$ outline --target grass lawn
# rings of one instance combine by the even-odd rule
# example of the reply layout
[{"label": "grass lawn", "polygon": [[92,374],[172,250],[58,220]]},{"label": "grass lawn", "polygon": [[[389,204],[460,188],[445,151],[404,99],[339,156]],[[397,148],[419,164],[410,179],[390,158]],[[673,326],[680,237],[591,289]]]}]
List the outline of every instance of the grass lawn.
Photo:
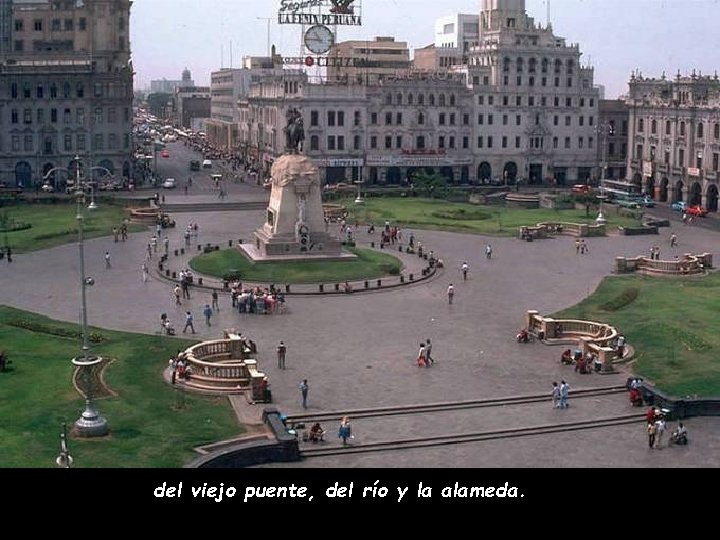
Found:
[{"label": "grass lawn", "polygon": [[358,258],[354,260],[262,263],[254,264],[236,249],[227,249],[197,256],[189,262],[192,269],[203,274],[219,277],[230,271],[239,271],[242,280],[270,283],[305,283],[338,282],[363,279],[372,279],[390,275],[398,275],[402,267],[402,262],[393,256],[367,249],[349,248]]},{"label": "grass lawn", "polygon": [[[107,418],[111,431],[109,438],[92,440],[70,439],[69,446],[77,467],[178,467],[197,455],[191,450],[194,446],[230,437],[243,432],[226,398],[202,397],[185,392],[181,394],[163,382],[161,373],[171,355],[192,342],[178,339],[93,329],[106,337],[104,342],[93,346],[93,353],[116,358],[106,369],[105,381],[119,396],[98,400],[99,411]],[[54,328],[77,330],[77,326],[59,322],[40,316],[0,306],[0,348],[6,351],[12,362],[10,371],[0,374],[0,467],[53,467],[59,451],[59,435],[63,421],[70,428],[84,408],[84,403],[73,387],[71,358],[80,354],[79,340],[18,328],[7,323],[19,320],[27,320]],[[180,398],[184,396],[184,408],[179,408]]]},{"label": "grass lawn", "polygon": [[[52,247],[77,241],[76,204],[58,203],[56,204],[38,204],[1,207],[0,217],[5,216],[10,220],[31,224],[30,229],[5,233],[0,233],[0,245],[9,244],[15,253],[22,253]],[[112,227],[119,227],[126,216],[123,207],[100,202],[97,210],[85,210],[85,238],[91,238],[112,235]],[[128,226],[129,232],[138,232],[146,229],[144,225],[132,224]]]},{"label": "grass lawn", "polygon": [[685,279],[655,278],[643,276],[622,276],[606,278],[594,294],[579,304],[554,315],[558,317],[573,317],[607,322],[617,327],[637,351],[637,360],[633,365],[634,372],[650,380],[662,389],[676,396],[697,394],[701,396],[720,396],[720,336],[717,317],[720,312],[720,274],[716,273],[703,278]]},{"label": "grass lawn", "polygon": [[[365,204],[361,206],[355,205],[352,199],[344,199],[337,202],[346,206],[349,213],[348,223],[356,222],[382,224],[386,220],[402,226],[482,234],[509,236],[517,235],[519,227],[549,221],[560,221],[578,223],[595,223],[596,211],[591,210],[589,219],[584,210],[524,209],[475,205],[466,203],[453,203],[438,199],[414,198],[389,198],[375,197],[365,199]],[[639,225],[638,220],[617,216],[615,207],[608,207],[604,213],[607,220],[609,229],[619,226]]]}]

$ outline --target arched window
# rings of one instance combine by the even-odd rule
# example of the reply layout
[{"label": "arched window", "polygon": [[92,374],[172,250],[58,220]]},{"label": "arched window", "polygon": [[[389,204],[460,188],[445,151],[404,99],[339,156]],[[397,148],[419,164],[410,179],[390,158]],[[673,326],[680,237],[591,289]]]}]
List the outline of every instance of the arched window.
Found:
[{"label": "arched window", "polygon": [[435,104],[435,98],[434,94],[430,94],[429,97],[429,104],[430,106],[434,106]]},{"label": "arched window", "polygon": [[528,71],[531,73],[535,73],[536,71],[537,59],[533,58],[531,58],[528,63]]},{"label": "arched window", "polygon": [[637,130],[641,133],[644,132],[644,119],[640,118],[639,120],[638,118],[638,126]]},{"label": "arched window", "polygon": [[716,139],[720,139],[720,125],[719,123],[715,123],[714,126],[714,138]]},{"label": "arched window", "polygon": [[79,98],[83,98],[85,93],[84,90],[84,85],[80,83],[79,83],[76,88],[77,96]]},{"label": "arched window", "polygon": [[396,103],[397,105],[401,105],[402,103],[402,95],[401,93],[397,93],[396,98]]},{"label": "arched window", "polygon": [[503,60],[503,72],[509,72],[510,68],[510,59],[507,57],[506,56]]},{"label": "arched window", "polygon": [[424,94],[419,94],[418,97],[418,105],[424,105]]},{"label": "arched window", "polygon": [[573,74],[574,68],[574,62],[572,59],[568,59],[566,63],[567,69],[567,73],[568,75]]},{"label": "arched window", "polygon": [[315,151],[319,150],[319,137],[316,135],[312,135],[310,138],[310,149],[311,151]]},{"label": "arched window", "polygon": [[55,100],[58,96],[58,89],[57,85],[54,82],[50,84],[50,98]]},{"label": "arched window", "polygon": [[685,122],[681,122],[680,125],[680,136],[685,136]]},{"label": "arched window", "polygon": [[523,71],[524,63],[523,58],[519,57],[516,60],[516,69],[517,73],[522,73]]},{"label": "arched window", "polygon": [[657,124],[655,119],[652,119],[651,124],[651,134],[656,134]]},{"label": "arched window", "polygon": [[665,134],[667,135],[671,135],[671,123],[670,121],[666,121],[665,130]]},{"label": "arched window", "polygon": [[547,73],[549,62],[550,61],[546,58],[543,58],[541,64],[541,69],[542,73]]},{"label": "arched window", "polygon": [[446,104],[445,94],[441,93],[440,95],[439,93],[439,106],[444,107]]},{"label": "arched window", "polygon": [[697,127],[697,138],[703,138],[704,136],[704,124],[701,122],[700,122]]},{"label": "arched window", "polygon": [[63,97],[67,99],[70,98],[71,88],[69,83],[67,82],[66,81],[63,85]]},{"label": "arched window", "polygon": [[386,96],[386,103],[387,105],[391,105],[392,103],[392,96],[389,92]]},{"label": "arched window", "polygon": [[450,94],[450,106],[454,107],[456,103],[456,99],[454,94]]},{"label": "arched window", "polygon": [[407,101],[409,105],[413,105],[414,102],[414,98],[412,93],[409,93],[407,99]]},{"label": "arched window", "polygon": [[556,74],[560,74],[562,69],[562,63],[560,59],[556,59],[554,63],[554,73]]}]

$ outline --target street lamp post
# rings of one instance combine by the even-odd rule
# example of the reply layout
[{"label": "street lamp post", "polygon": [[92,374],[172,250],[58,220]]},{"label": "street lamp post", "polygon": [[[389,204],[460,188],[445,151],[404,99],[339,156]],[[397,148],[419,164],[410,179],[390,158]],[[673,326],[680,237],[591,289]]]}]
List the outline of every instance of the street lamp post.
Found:
[{"label": "street lamp post", "polygon": [[596,221],[597,225],[604,225],[607,221],[603,214],[603,203],[605,198],[604,189],[604,185],[607,167],[607,158],[606,151],[607,139],[606,126],[599,126],[600,134],[602,138],[602,150],[601,173],[600,184],[599,211]]},{"label": "street lamp post", "polygon": [[75,156],[76,190],[75,194],[77,205],[78,236],[81,282],[82,324],[82,356],[73,358],[71,363],[84,372],[85,382],[85,409],[74,425],[79,436],[94,437],[107,435],[108,429],[107,420],[98,414],[92,399],[92,384],[93,370],[102,363],[102,357],[90,356],[89,334],[87,318],[87,311],[86,288],[94,284],[93,278],[85,276],[84,249],[84,204],[85,200],[83,188],[81,184],[80,165],[80,156]]},{"label": "street lamp post", "polygon": [[61,450],[59,455],[56,459],[56,463],[58,467],[63,468],[70,468],[72,465],[74,460],[69,451],[67,444],[67,425],[63,422],[63,430],[60,436],[60,444]]},{"label": "street lamp post", "polygon": [[355,200],[355,204],[364,204],[364,200],[363,200],[361,191],[361,187],[364,183],[365,182],[362,179],[354,181],[355,184],[357,184],[358,190],[357,196]]}]

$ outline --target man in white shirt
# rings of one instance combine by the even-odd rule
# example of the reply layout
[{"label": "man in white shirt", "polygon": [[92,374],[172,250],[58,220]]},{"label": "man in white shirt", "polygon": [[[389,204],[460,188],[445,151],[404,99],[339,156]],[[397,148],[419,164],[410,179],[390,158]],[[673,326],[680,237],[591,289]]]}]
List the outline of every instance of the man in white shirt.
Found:
[{"label": "man in white shirt", "polygon": [[447,293],[449,305],[452,305],[453,301],[454,293],[454,288],[452,282],[448,287],[447,289]]},{"label": "man in white shirt", "polygon": [[467,262],[463,262],[461,268],[462,274],[463,272],[463,278],[465,282],[467,279],[467,275],[469,268],[468,264]]}]

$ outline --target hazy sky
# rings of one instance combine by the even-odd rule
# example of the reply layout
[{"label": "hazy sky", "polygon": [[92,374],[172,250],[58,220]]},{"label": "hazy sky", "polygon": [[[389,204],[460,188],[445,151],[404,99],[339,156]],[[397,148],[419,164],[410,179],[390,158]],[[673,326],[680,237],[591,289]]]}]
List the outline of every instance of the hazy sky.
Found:
[{"label": "hazy sky", "polygon": [[[591,63],[595,68],[595,82],[606,86],[607,98],[625,93],[630,72],[638,67],[645,76],[675,75],[678,69],[687,74],[694,68],[708,75],[720,69],[720,0],[551,0],[550,18],[556,35],[567,38],[569,43],[580,43],[583,63]],[[148,85],[151,79],[179,79],[184,66],[190,68],[197,85],[209,85],[210,71],[230,66],[231,42],[233,67],[239,67],[243,55],[264,55],[267,51],[267,21],[258,17],[273,17],[270,28],[271,42],[286,56],[300,55],[300,26],[275,24],[279,0],[135,0],[132,8],[131,27],[133,59],[139,88]],[[437,17],[455,13],[479,13],[480,0],[363,0],[363,27],[340,27],[338,39],[370,39],[379,35],[392,35],[409,43],[411,50],[434,42],[434,22]],[[546,0],[526,0],[527,9],[536,21],[546,22]]]}]

